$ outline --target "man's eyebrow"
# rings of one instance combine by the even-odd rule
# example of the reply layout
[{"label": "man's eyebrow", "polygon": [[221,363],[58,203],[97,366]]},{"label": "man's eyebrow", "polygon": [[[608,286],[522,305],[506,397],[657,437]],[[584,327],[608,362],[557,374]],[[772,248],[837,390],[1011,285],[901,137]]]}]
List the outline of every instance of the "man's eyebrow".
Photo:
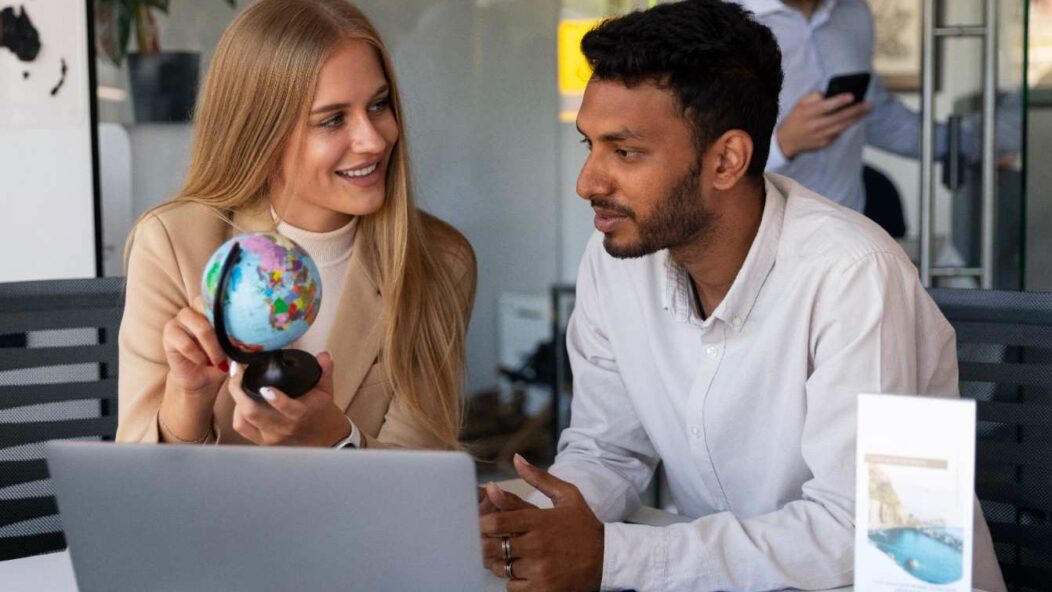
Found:
[{"label": "man's eyebrow", "polygon": [[[619,130],[602,134],[597,139],[602,142],[618,142],[628,140],[640,140],[644,139],[643,134],[633,131],[626,127],[619,128]],[[578,126],[577,129],[582,136],[588,137]]]},{"label": "man's eyebrow", "polygon": [[[310,115],[315,115],[331,111],[345,110],[350,107],[349,103],[343,102],[345,103],[336,103],[322,106],[311,110]],[[389,92],[389,84],[384,84],[371,97],[376,98],[388,92]]]}]

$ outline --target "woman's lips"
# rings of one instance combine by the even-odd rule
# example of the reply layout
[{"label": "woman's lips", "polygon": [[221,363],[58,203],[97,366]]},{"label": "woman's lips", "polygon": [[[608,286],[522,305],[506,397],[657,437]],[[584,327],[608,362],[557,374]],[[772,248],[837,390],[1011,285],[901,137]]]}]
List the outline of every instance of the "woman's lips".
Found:
[{"label": "woman's lips", "polygon": [[360,187],[366,187],[374,185],[381,180],[384,168],[383,163],[374,163],[375,168],[372,172],[366,175],[358,176],[353,176],[337,172],[336,175],[343,180]]}]

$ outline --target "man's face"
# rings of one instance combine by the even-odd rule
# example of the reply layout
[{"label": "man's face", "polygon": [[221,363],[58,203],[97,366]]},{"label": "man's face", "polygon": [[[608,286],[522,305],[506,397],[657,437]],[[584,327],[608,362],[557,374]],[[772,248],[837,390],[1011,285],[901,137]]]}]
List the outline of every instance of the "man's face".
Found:
[{"label": "man's face", "polygon": [[595,213],[595,227],[604,234],[604,247],[610,255],[620,258],[640,257],[667,248],[674,248],[696,240],[703,240],[714,226],[716,214],[705,208],[701,178],[702,162],[695,145],[690,124],[683,116],[675,95],[651,82],[629,88],[619,82],[593,79],[587,86],[577,121],[578,127],[590,152],[577,183],[577,194],[590,201]]}]

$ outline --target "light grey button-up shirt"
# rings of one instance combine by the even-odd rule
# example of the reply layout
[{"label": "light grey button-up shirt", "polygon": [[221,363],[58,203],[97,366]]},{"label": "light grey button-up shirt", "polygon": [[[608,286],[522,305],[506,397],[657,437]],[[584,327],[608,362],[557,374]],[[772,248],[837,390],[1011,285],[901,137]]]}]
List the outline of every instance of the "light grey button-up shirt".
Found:
[{"label": "light grey button-up shirt", "polygon": [[[916,269],[895,242],[863,216],[826,200],[786,178],[768,174],[763,219],[745,262],[723,302],[703,321],[695,310],[687,273],[664,251],[636,259],[618,260],[605,253],[599,233],[590,242],[580,268],[576,302],[566,338],[575,379],[571,425],[563,434],[552,474],[576,484],[606,527],[603,589],[683,591],[835,587],[852,583],[853,554],[856,400],[858,393],[917,393],[953,396],[957,394],[955,333],[919,283]],[[635,510],[659,460],[663,462],[673,503],[691,522],[662,528],[619,523]]]}]

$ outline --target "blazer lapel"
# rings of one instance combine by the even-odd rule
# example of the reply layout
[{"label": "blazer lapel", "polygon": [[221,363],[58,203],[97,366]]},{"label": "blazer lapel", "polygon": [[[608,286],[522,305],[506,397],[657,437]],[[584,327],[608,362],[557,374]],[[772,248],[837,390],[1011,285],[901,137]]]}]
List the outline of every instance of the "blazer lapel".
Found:
[{"label": "blazer lapel", "polygon": [[379,289],[379,275],[366,254],[369,247],[360,226],[355,240],[342,293],[327,345],[334,362],[334,403],[342,410],[347,410],[371,366],[377,361],[383,338],[382,299]]}]

